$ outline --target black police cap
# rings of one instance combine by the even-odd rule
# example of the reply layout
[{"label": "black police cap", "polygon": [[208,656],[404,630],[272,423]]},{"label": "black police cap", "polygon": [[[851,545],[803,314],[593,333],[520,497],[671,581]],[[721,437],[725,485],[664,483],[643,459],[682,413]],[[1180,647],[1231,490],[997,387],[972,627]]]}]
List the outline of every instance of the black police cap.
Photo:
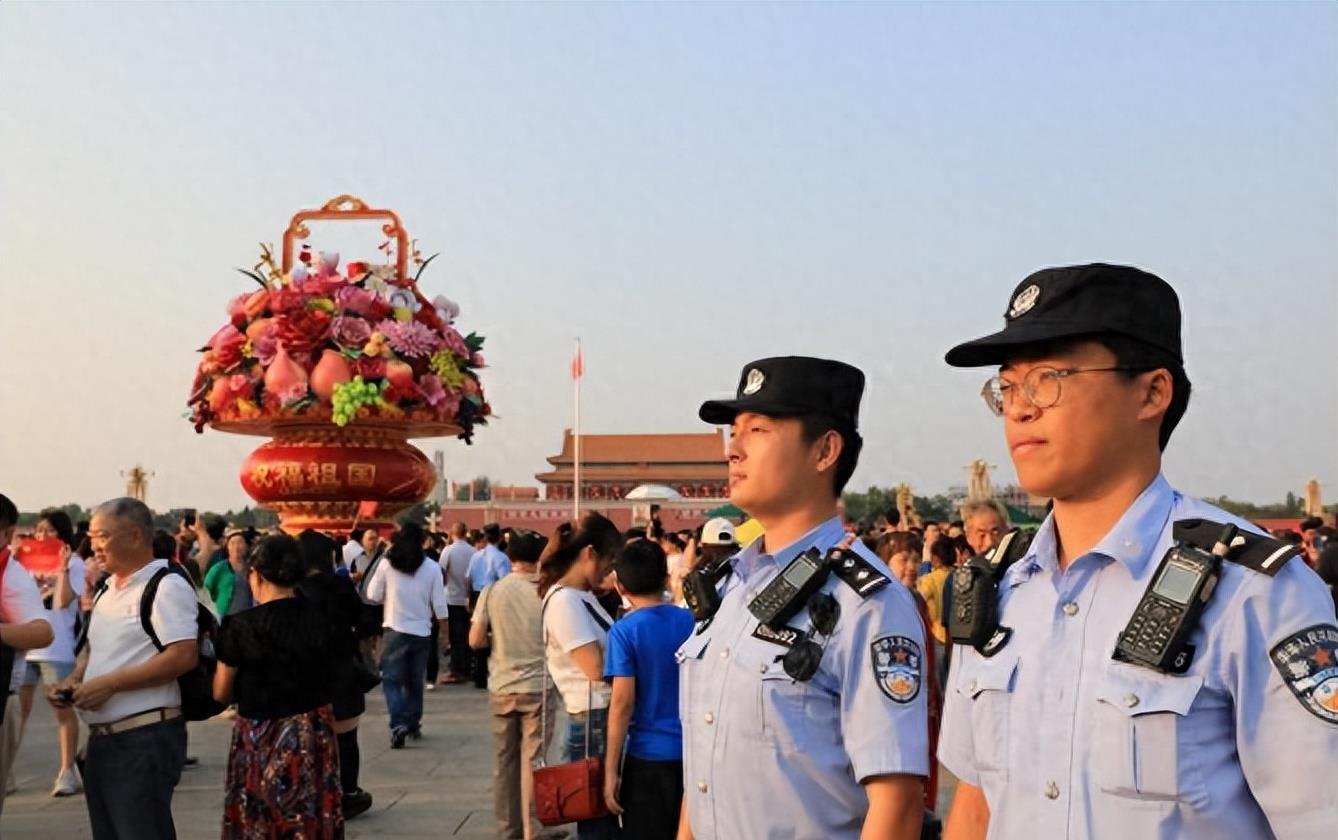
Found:
[{"label": "black police cap", "polygon": [[858,413],[865,382],[864,374],[858,369],[842,362],[806,357],[789,356],[764,359],[746,365],[741,374],[736,397],[732,400],[711,400],[702,404],[698,414],[703,421],[716,425],[730,425],[738,414],[746,412],[775,417],[791,417],[812,414],[826,415],[847,425],[852,431],[858,429]]},{"label": "black police cap", "polygon": [[1015,288],[1005,315],[1005,328],[999,332],[956,346],[944,356],[949,366],[974,367],[1002,364],[1025,346],[1061,339],[1112,334],[1127,336],[1163,351],[1182,362],[1181,337],[1181,314],[1177,295],[1170,285],[1156,275],[1131,267],[1096,263],[1084,265],[1042,269],[1030,275]]}]

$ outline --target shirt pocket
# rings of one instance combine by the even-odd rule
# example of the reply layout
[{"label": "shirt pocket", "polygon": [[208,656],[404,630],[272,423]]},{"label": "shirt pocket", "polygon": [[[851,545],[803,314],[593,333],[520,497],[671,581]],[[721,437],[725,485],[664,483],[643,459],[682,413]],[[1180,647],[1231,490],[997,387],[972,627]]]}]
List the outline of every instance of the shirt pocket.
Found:
[{"label": "shirt pocket", "polygon": [[1094,745],[1094,773],[1099,788],[1107,794],[1131,800],[1153,802],[1181,801],[1201,807],[1209,803],[1207,791],[1201,772],[1193,763],[1194,718],[1189,714],[1204,684],[1202,675],[1172,676],[1114,662],[1103,677],[1097,694],[1098,704]]},{"label": "shirt pocket", "polygon": [[786,752],[809,750],[836,745],[839,737],[839,710],[836,698],[821,689],[816,683],[817,677],[809,681],[798,682],[785,672],[783,663],[775,658],[786,652],[771,645],[762,645],[765,649],[750,662],[740,661],[745,668],[753,668],[756,675],[757,708],[756,725],[752,731],[756,737]]},{"label": "shirt pocket", "polygon": [[1006,649],[993,657],[976,659],[961,675],[958,690],[970,699],[972,738],[976,770],[998,784],[1008,779],[1010,741],[1010,712],[1019,661],[1017,654],[1009,654]]}]

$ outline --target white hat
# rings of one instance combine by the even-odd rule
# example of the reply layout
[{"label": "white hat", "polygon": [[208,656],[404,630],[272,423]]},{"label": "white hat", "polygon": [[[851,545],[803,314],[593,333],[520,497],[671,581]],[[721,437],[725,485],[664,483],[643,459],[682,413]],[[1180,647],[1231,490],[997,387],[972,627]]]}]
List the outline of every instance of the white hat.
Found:
[{"label": "white hat", "polygon": [[704,524],[701,541],[701,545],[731,546],[736,544],[735,526],[730,520],[723,518],[715,518]]}]

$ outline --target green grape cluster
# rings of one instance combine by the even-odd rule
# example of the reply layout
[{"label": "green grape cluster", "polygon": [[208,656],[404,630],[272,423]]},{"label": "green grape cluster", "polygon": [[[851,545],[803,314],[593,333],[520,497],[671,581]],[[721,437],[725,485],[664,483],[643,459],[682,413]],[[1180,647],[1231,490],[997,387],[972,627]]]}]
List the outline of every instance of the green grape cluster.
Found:
[{"label": "green grape cluster", "polygon": [[366,381],[360,376],[355,376],[352,380],[336,385],[332,395],[332,419],[335,424],[342,427],[355,418],[359,410],[364,406],[383,407],[387,405],[382,395],[390,383],[383,381],[379,385]]}]

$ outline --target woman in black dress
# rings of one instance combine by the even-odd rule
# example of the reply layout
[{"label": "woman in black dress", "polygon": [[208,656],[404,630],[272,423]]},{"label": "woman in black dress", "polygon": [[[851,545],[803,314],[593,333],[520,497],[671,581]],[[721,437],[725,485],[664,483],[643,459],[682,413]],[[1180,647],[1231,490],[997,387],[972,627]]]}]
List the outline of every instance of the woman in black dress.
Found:
[{"label": "woman in black dress", "polygon": [[250,588],[258,606],[225,618],[216,645],[218,664],[213,687],[216,700],[236,703],[238,709],[228,759],[222,835],[225,840],[252,840],[256,838],[302,837],[306,840],[342,840],[344,832],[337,740],[332,706],[332,670],[329,625],[321,608],[295,591],[305,571],[297,541],[286,535],[266,537],[254,550],[248,572]]},{"label": "woman in black dress", "polygon": [[344,817],[350,819],[368,810],[372,803],[372,795],[359,787],[360,753],[358,742],[358,726],[365,707],[366,675],[368,669],[360,663],[358,641],[374,634],[377,627],[367,625],[363,604],[352,581],[335,571],[338,546],[332,538],[312,530],[305,530],[297,537],[305,566],[305,576],[297,585],[298,592],[322,607],[330,633],[330,656],[332,671],[333,706],[339,753]]}]

